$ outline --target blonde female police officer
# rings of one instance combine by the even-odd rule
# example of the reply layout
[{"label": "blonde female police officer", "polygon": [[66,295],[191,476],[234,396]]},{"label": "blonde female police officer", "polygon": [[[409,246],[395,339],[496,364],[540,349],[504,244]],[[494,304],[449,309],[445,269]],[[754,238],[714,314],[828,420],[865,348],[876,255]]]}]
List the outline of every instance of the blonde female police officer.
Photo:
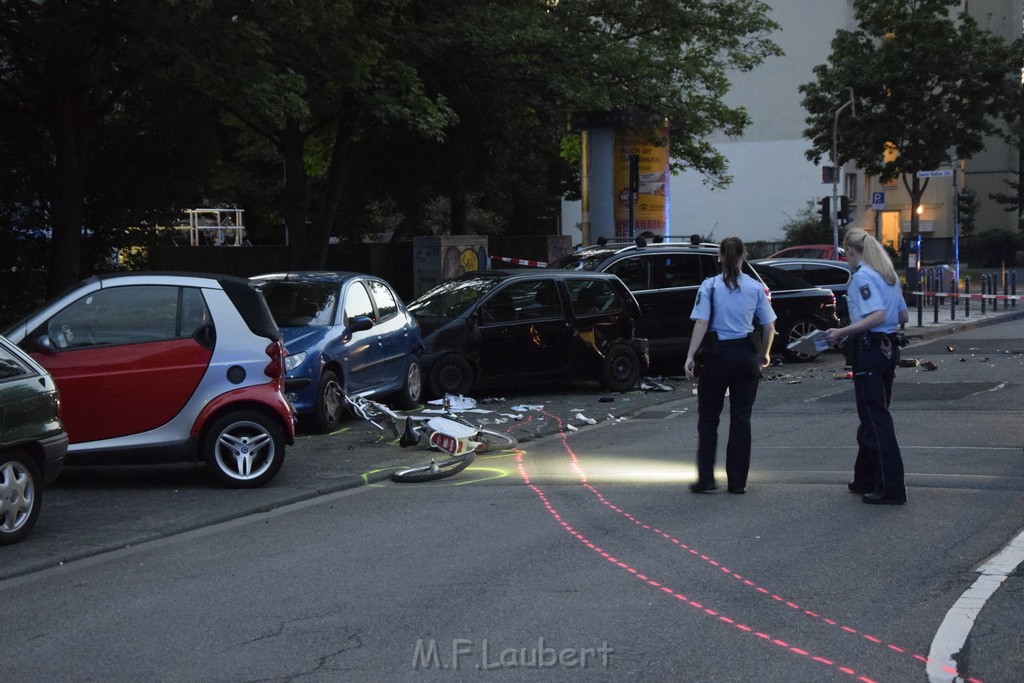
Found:
[{"label": "blonde female police officer", "polygon": [[860,424],[857,431],[858,453],[854,467],[854,480],[847,485],[850,491],[863,494],[863,502],[871,504],[903,504],[906,500],[903,463],[889,408],[895,371],[899,361],[899,349],[905,338],[897,333],[897,325],[908,322],[909,316],[894,267],[880,243],[863,230],[853,229],[847,233],[844,242],[847,258],[855,270],[847,295],[851,324],[845,327],[827,330],[826,338],[832,345],[846,338],[842,345],[852,366],[856,403]]},{"label": "blonde female police officer", "polygon": [[[726,455],[726,467],[729,493],[744,494],[750,461],[751,441],[750,419],[762,368],[768,366],[776,316],[769,302],[763,283],[741,272],[746,255],[743,242],[737,237],[728,237],[720,243],[721,274],[707,279],[701,284],[691,316],[695,323],[685,364],[686,376],[692,380],[695,368],[694,355],[709,328],[718,336],[718,353],[709,357],[702,368],[698,386],[698,420],[697,481],[690,485],[690,490],[699,493],[715,490],[714,469],[717,446],[717,432],[726,392],[730,394],[730,424]],[[751,337],[755,315],[761,323],[760,347]]]}]

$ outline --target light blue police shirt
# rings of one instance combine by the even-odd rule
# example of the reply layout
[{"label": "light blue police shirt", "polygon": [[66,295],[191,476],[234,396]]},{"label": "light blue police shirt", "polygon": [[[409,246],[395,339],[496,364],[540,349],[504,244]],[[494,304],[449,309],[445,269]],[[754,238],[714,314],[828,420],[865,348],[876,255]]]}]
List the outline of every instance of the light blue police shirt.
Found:
[{"label": "light blue police shirt", "polygon": [[769,302],[763,284],[741,272],[737,279],[738,289],[730,290],[725,283],[722,274],[703,281],[699,288],[693,310],[690,316],[690,320],[709,320],[711,316],[710,292],[714,286],[714,317],[711,323],[711,329],[716,332],[720,340],[731,340],[745,337],[754,330],[753,319],[755,314],[761,326],[775,321],[776,315]]},{"label": "light blue police shirt", "polygon": [[883,323],[871,328],[870,332],[889,333],[896,332],[899,324],[898,318],[900,311],[906,309],[906,304],[898,281],[890,286],[881,275],[866,262],[861,262],[853,275],[847,296],[851,323],[856,323],[873,312],[881,310],[885,310],[885,319]]}]

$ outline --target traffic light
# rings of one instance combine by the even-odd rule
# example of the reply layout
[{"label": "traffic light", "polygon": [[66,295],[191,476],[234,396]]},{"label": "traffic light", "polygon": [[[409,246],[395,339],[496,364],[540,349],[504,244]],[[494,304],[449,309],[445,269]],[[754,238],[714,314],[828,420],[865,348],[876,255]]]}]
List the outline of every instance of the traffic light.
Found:
[{"label": "traffic light", "polygon": [[974,221],[976,209],[976,200],[975,193],[970,190],[966,189],[957,194],[957,204],[958,220],[961,232],[966,234],[971,232],[974,226]]},{"label": "traffic light", "polygon": [[820,199],[819,203],[820,205],[819,213],[821,217],[821,223],[826,226],[831,225],[831,198],[827,196]]},{"label": "traffic light", "polygon": [[840,225],[847,225],[852,219],[850,202],[849,197],[845,196],[839,196],[839,205],[837,219]]}]

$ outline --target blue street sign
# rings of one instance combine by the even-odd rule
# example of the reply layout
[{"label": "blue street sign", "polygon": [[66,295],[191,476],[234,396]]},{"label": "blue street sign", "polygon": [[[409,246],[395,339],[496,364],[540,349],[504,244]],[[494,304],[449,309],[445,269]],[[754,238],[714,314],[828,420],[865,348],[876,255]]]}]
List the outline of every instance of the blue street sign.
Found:
[{"label": "blue street sign", "polygon": [[885,192],[872,192],[872,209],[878,211],[884,209],[885,199]]}]

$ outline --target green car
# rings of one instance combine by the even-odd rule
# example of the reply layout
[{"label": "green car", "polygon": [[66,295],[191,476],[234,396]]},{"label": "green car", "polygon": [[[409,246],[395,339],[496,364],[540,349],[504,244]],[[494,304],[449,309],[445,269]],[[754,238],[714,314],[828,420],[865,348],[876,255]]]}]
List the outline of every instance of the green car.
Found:
[{"label": "green car", "polygon": [[61,423],[59,395],[55,384],[48,372],[6,339],[0,335],[0,545],[15,543],[25,538],[34,526],[41,510],[43,488],[57,477],[63,465],[69,439]]}]

